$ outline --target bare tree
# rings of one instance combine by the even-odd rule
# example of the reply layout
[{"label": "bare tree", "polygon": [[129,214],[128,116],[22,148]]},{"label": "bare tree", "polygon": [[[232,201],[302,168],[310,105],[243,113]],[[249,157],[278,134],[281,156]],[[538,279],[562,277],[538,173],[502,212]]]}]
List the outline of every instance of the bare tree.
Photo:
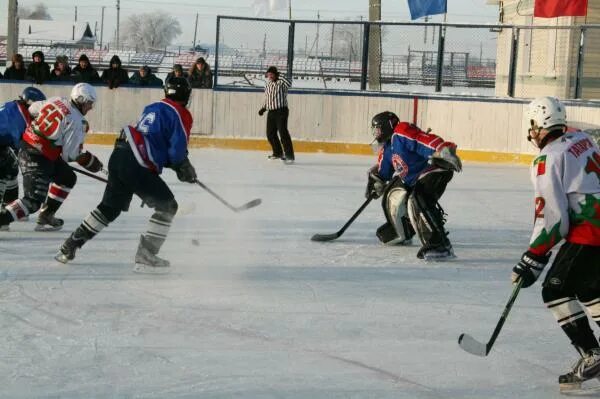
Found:
[{"label": "bare tree", "polygon": [[151,12],[153,13],[134,14],[128,17],[123,26],[122,31],[122,42],[131,47],[135,47],[144,51],[151,51],[157,49],[162,49],[172,43],[174,39],[182,33],[181,27],[179,21],[169,14],[161,12]]},{"label": "bare tree", "polygon": [[25,7],[19,7],[18,14],[20,19],[45,20],[53,20],[48,10],[47,6],[43,3],[37,3],[32,9]]}]

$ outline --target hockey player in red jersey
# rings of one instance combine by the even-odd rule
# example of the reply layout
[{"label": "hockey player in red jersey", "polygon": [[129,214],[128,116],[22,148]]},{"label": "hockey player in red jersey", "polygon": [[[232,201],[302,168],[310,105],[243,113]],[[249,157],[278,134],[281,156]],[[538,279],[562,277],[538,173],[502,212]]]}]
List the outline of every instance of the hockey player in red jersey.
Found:
[{"label": "hockey player in red jersey", "polygon": [[63,220],[56,218],[55,214],[66,198],[76,182],[76,176],[67,162],[76,162],[91,172],[99,172],[104,165],[93,154],[82,150],[85,135],[83,118],[92,108],[97,98],[95,89],[87,83],[79,83],[73,87],[70,98],[55,97],[34,103],[29,109],[30,113],[36,116],[23,135],[19,157],[19,162],[23,178],[24,196],[6,205],[0,212],[0,227],[8,225],[16,220],[21,220],[42,208],[37,221],[36,231],[54,231],[62,228]]},{"label": "hockey player in red jersey", "polygon": [[522,280],[522,287],[529,287],[535,282],[550,259],[551,251],[561,240],[565,240],[543,282],[542,296],[546,305],[581,356],[569,372],[558,377],[562,390],[580,386],[583,381],[600,376],[600,345],[591,328],[586,311],[596,323],[600,323],[600,150],[590,137],[581,131],[567,131],[565,106],[556,98],[544,97],[535,100],[530,104],[527,114],[527,122],[530,126],[528,137],[540,150],[539,156],[534,160],[531,170],[531,176],[535,191],[535,219],[533,232],[529,247],[513,270],[511,278],[514,284]]}]

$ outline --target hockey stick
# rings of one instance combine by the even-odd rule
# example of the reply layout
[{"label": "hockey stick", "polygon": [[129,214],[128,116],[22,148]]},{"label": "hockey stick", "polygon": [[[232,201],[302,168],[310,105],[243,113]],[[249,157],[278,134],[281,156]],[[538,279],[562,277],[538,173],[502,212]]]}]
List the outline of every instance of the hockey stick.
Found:
[{"label": "hockey stick", "polygon": [[[108,180],[98,176],[90,172],[80,169],[70,166],[73,171],[87,176],[102,182],[104,183],[108,183]],[[103,171],[105,170],[101,170],[105,173],[107,173]]]},{"label": "hockey stick", "polygon": [[241,206],[237,207],[230,204],[204,184],[198,180],[195,180],[195,183],[204,189],[210,194],[227,207],[234,212],[238,212],[253,208],[261,204],[263,200],[259,199],[255,199]]},{"label": "hockey stick", "polygon": [[518,283],[514,287],[510,297],[491,337],[487,344],[484,344],[478,341],[470,335],[464,333],[459,336],[458,343],[463,350],[474,355],[484,357],[488,355],[498,336],[518,295],[523,283],[523,279],[519,279]]},{"label": "hockey stick", "polygon": [[365,209],[373,199],[371,195],[352,216],[346,223],[338,232],[330,234],[316,234],[311,237],[311,240],[320,242],[331,241],[336,239],[340,237],[345,231]]}]

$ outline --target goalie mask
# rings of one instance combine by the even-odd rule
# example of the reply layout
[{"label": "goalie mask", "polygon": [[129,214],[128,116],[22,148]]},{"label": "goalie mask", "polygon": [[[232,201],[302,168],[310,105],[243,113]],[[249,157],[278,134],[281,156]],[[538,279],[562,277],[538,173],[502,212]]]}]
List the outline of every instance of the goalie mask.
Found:
[{"label": "goalie mask", "polygon": [[399,122],[399,118],[394,113],[389,111],[385,111],[374,116],[371,123],[372,133],[374,138],[378,143],[382,144],[388,141],[392,136],[394,132],[395,127]]}]

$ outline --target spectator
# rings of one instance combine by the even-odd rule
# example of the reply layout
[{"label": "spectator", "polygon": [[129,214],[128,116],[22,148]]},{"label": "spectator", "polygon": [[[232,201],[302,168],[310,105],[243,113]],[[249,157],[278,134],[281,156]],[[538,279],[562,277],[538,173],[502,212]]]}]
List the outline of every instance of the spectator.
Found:
[{"label": "spectator", "polygon": [[72,71],[68,64],[68,57],[65,55],[61,56],[57,56],[56,60],[54,64],[54,69],[51,71],[50,78],[51,81],[72,81],[73,79],[71,75]]},{"label": "spectator", "polygon": [[91,83],[95,83],[100,80],[99,76],[97,72],[90,63],[89,59],[86,54],[82,54],[79,58],[78,64],[74,69],[73,67],[72,75],[76,83],[82,83],[80,82]]},{"label": "spectator", "polygon": [[153,87],[162,87],[163,85],[162,80],[152,73],[151,68],[145,65],[135,72],[130,79],[130,83],[134,85],[140,86]]},{"label": "spectator", "polygon": [[185,74],[181,65],[179,64],[174,64],[172,72],[170,72],[167,76],[165,80],[165,85],[168,83],[171,78],[176,77],[181,77],[188,78],[187,74]]},{"label": "spectator", "polygon": [[101,79],[104,83],[108,84],[109,89],[113,89],[118,87],[122,84],[126,84],[129,83],[129,78],[127,70],[122,68],[122,64],[120,58],[115,54],[110,61],[110,67],[104,70],[102,74]]},{"label": "spectator", "polygon": [[50,79],[50,66],[45,61],[44,55],[42,51],[35,51],[32,55],[33,62],[28,66],[25,77],[27,81],[31,81],[37,84],[42,84]]},{"label": "spectator", "polygon": [[189,71],[189,80],[192,88],[212,88],[212,72],[208,64],[203,57],[199,57],[196,61],[191,67]]},{"label": "spectator", "polygon": [[12,65],[6,69],[4,77],[5,79],[16,80],[25,80],[25,76],[26,70],[24,65],[23,56],[20,54],[13,54],[11,61]]}]

